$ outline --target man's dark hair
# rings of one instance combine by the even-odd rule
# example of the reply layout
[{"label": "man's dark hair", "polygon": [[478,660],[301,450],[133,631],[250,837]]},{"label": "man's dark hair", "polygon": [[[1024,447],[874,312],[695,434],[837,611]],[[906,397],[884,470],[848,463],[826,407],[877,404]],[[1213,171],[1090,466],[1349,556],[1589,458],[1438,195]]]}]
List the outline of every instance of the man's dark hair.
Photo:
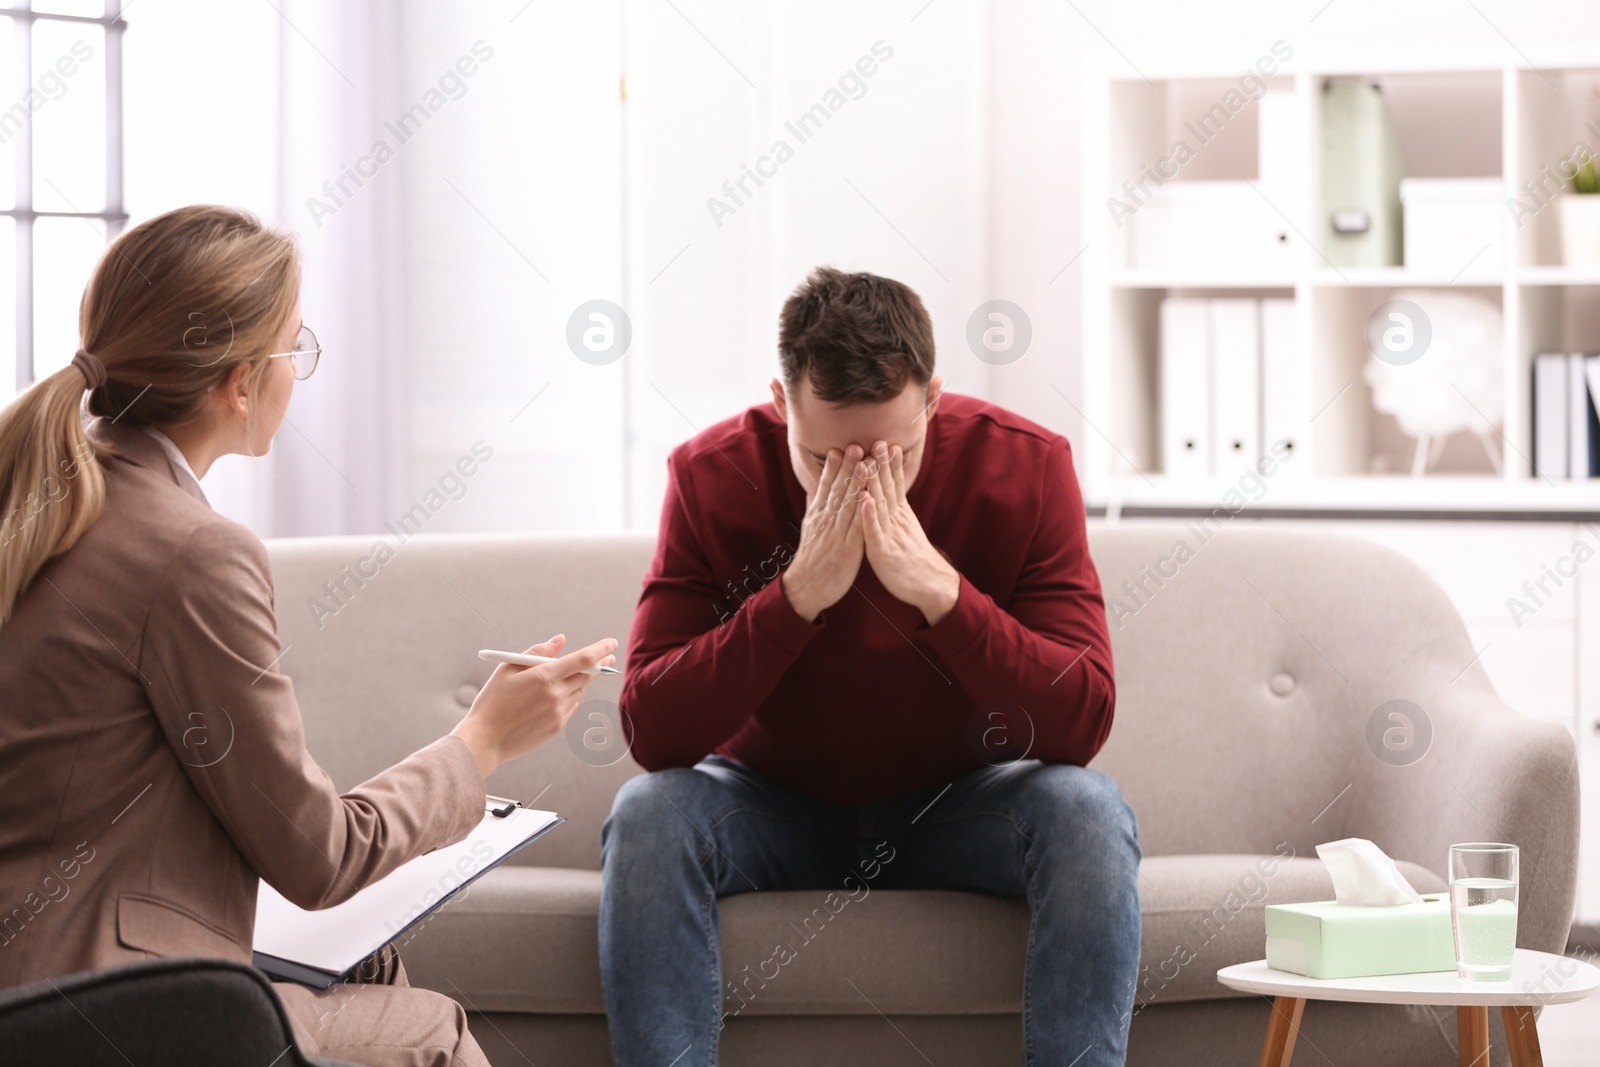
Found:
[{"label": "man's dark hair", "polygon": [[926,386],[934,373],[935,354],[931,320],[919,297],[905,284],[868,273],[846,273],[830,267],[818,267],[784,303],[780,318],[779,351],[784,381],[792,390],[807,376],[817,397],[825,401],[846,405],[884,402],[898,395],[910,380]]}]

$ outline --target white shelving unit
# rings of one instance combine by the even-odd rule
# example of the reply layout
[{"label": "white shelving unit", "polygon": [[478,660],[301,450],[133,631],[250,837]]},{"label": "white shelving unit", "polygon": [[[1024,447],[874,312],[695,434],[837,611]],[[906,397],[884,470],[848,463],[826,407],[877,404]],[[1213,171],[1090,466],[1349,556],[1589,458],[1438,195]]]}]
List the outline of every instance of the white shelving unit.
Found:
[{"label": "white shelving unit", "polygon": [[[1439,581],[1461,610],[1491,678],[1505,699],[1527,714],[1560,721],[1574,733],[1584,788],[1577,921],[1600,925],[1600,560],[1582,567],[1537,619],[1524,623],[1501,607],[1581,540],[1600,548],[1600,479],[1547,481],[1531,472],[1531,360],[1540,351],[1600,351],[1600,270],[1569,268],[1560,262],[1558,205],[1552,201],[1518,224],[1508,206],[1503,222],[1504,264],[1463,264],[1459,273],[1331,266],[1321,256],[1321,92],[1329,77],[1369,77],[1384,85],[1409,176],[1503,178],[1507,196],[1526,197],[1523,182],[1566,157],[1578,139],[1600,154],[1600,121],[1586,131],[1592,88],[1600,83],[1600,47],[1298,50],[1267,82],[1273,90],[1292,90],[1301,181],[1273,201],[1291,236],[1291,256],[1273,268],[1242,273],[1216,270],[1141,270],[1131,264],[1129,228],[1115,226],[1106,203],[1169,152],[1179,124],[1214,101],[1268,50],[1111,56],[1084,74],[1082,113],[1084,430],[1077,444],[1085,501],[1096,521],[1138,521],[1214,512],[1249,468],[1203,479],[1169,477],[1161,471],[1160,304],[1168,295],[1291,297],[1295,304],[1296,346],[1304,389],[1296,404],[1297,453],[1238,514],[1358,532],[1408,555]],[[1476,441],[1447,453],[1449,471],[1413,479],[1393,455],[1406,444],[1391,421],[1374,410],[1362,374],[1367,316],[1398,289],[1464,289],[1485,295],[1503,311],[1503,469],[1497,474]],[[1253,100],[1172,179],[1259,180]]]},{"label": "white shelving unit", "polygon": [[[1263,507],[1324,511],[1373,510],[1548,513],[1563,518],[1600,517],[1600,480],[1551,484],[1531,472],[1531,358],[1539,351],[1600,350],[1600,271],[1568,269],[1559,262],[1559,207],[1552,202],[1517,224],[1509,208],[1504,214],[1506,263],[1487,269],[1465,262],[1455,274],[1383,268],[1333,267],[1320,254],[1320,88],[1329,77],[1370,77],[1386,86],[1410,175],[1504,178],[1508,196],[1525,196],[1521,183],[1565,157],[1578,137],[1600,153],[1600,136],[1586,129],[1589,87],[1600,83],[1600,49],[1521,56],[1509,49],[1398,53],[1388,50],[1296,54],[1266,83],[1295,95],[1302,183],[1272,203],[1292,233],[1291,265],[1241,276],[1203,270],[1153,272],[1129,265],[1129,226],[1117,227],[1106,202],[1169,151],[1177,122],[1194,116],[1196,101],[1214,101],[1265,53],[1114,58],[1086,74],[1083,98],[1084,335],[1085,417],[1083,479],[1086,502],[1097,507],[1191,507],[1214,502],[1245,470],[1201,482],[1166,479],[1160,470],[1159,305],[1169,294],[1293,297],[1305,388],[1295,413],[1301,444],[1288,477],[1275,478]],[[1457,443],[1455,470],[1413,480],[1393,458],[1399,430],[1372,409],[1363,376],[1365,320],[1375,307],[1402,289],[1469,290],[1495,301],[1503,312],[1504,470],[1497,475],[1477,444]],[[1184,182],[1192,170],[1207,178],[1257,179],[1253,99],[1225,131],[1172,181]],[[1392,474],[1372,471],[1387,441]]]}]

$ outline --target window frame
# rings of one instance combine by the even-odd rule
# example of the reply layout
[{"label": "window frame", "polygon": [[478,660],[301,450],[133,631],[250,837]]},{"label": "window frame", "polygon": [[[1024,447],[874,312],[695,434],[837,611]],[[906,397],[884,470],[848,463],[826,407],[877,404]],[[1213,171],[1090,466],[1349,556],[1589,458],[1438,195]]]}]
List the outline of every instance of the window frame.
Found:
[{"label": "window frame", "polygon": [[13,0],[13,6],[0,8],[0,18],[12,19],[16,72],[11,97],[24,102],[33,86],[33,25],[40,20],[99,26],[104,30],[106,171],[104,207],[96,212],[36,211],[33,184],[33,110],[25,106],[22,126],[12,141],[16,145],[14,205],[0,211],[0,216],[14,219],[15,255],[16,392],[20,393],[35,381],[34,310],[35,291],[34,260],[35,219],[44,218],[81,218],[91,225],[98,220],[104,224],[107,241],[118,235],[128,219],[124,201],[122,45],[126,22],[122,19],[123,0],[105,0],[103,16],[90,16],[34,11],[33,0]]}]

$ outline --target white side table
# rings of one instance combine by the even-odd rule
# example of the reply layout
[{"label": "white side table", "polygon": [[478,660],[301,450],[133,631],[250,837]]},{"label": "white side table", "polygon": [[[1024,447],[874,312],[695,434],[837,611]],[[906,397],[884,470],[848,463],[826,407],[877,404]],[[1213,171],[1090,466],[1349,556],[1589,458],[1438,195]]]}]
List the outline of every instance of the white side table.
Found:
[{"label": "white side table", "polygon": [[1262,1067],[1289,1067],[1306,1000],[1453,1006],[1457,1007],[1460,1063],[1465,1067],[1488,1067],[1488,1008],[1501,1007],[1513,1067],[1542,1067],[1534,1007],[1580,1001],[1600,988],[1600,968],[1568,957],[1532,950],[1516,949],[1511,980],[1497,983],[1467,981],[1448,971],[1329,980],[1314,979],[1268,967],[1264,959],[1219,969],[1217,980],[1232,989],[1273,998],[1273,1009],[1259,1062]]}]

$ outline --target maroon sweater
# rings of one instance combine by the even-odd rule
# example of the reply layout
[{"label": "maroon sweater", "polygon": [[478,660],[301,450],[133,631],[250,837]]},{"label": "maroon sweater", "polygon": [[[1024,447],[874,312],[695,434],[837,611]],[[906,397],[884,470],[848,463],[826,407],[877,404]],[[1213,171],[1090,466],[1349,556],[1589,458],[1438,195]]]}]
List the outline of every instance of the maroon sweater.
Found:
[{"label": "maroon sweater", "polygon": [[999,747],[1056,763],[1086,764],[1101,748],[1111,727],[1115,694],[1112,660],[1100,583],[1087,548],[1084,510],[1066,439],[989,403],[947,393],[932,421],[926,454],[907,498],[931,541],[963,576],[956,607],[932,628],[918,609],[889,595],[864,559],[853,590],[810,624],[791,608],[777,578],[798,547],[805,495],[791,468],[784,424],[767,403],[713,426],[672,452],[657,549],[633,620],[622,703],[635,759],[648,770],[689,766],[712,751],[738,760],[807,795],[844,805],[867,804],[942,782],[983,765]]}]

